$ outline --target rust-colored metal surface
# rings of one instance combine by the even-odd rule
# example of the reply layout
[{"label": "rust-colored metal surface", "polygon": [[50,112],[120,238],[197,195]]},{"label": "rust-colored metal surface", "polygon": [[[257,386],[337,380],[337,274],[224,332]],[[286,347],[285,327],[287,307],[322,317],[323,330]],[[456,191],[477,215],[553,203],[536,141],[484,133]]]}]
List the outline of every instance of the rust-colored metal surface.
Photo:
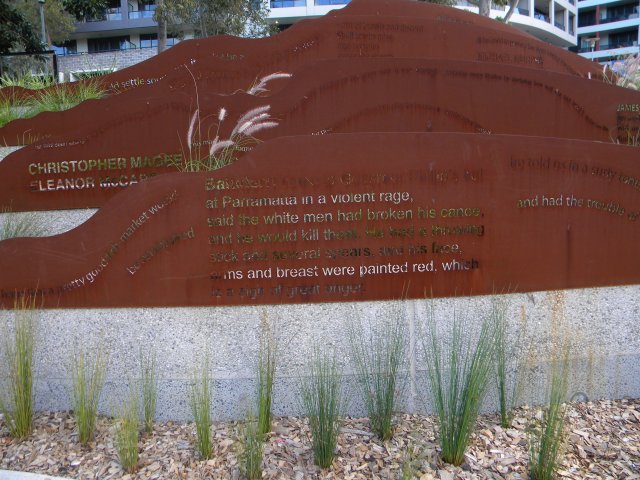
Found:
[{"label": "rust-colored metal surface", "polygon": [[45,307],[114,307],[322,302],[478,294],[516,288],[520,291],[631,284],[640,281],[640,257],[632,253],[637,249],[640,225],[640,166],[636,148],[596,142],[517,136],[439,133],[380,133],[279,138],[261,145],[234,164],[212,173],[168,174],[135,185],[110,200],[94,217],[73,231],[50,238],[8,240],[0,243],[0,298],[4,307],[11,308],[15,295],[37,294]]},{"label": "rust-colored metal surface", "polygon": [[[289,72],[300,65],[318,60],[344,57],[355,58],[395,57],[449,59],[476,61],[493,65],[509,65],[597,79],[603,78],[600,67],[574,54],[549,45],[504,24],[453,8],[402,0],[355,0],[345,8],[317,20],[300,22],[279,35],[257,40],[223,36],[182,42],[161,55],[124,70],[109,75],[100,80],[113,91],[123,91],[128,103],[144,102],[149,98],[166,96],[173,92],[191,88],[195,80],[202,91],[226,94],[250,89],[260,78],[275,72]],[[15,122],[0,129],[0,138],[5,145],[20,145],[46,139],[53,140],[57,133],[49,128],[63,122],[64,113],[55,116],[45,116]],[[275,80],[268,86],[271,92],[284,88],[285,83]]]},{"label": "rust-colored metal surface", "polygon": [[60,133],[55,142],[41,142],[13,153],[0,163],[0,206],[10,206],[15,210],[37,210],[98,207],[120,190],[147,177],[176,170],[176,165],[191,157],[205,157],[215,139],[226,140],[239,130],[248,111],[263,108],[270,127],[252,132],[251,136],[263,141],[287,135],[398,131],[457,132],[491,134],[513,134],[625,142],[639,133],[640,123],[634,109],[640,105],[640,93],[585,79],[509,66],[443,60],[391,59],[343,60],[313,62],[295,70],[285,89],[267,98],[243,93],[229,96],[197,92],[193,86],[171,96],[150,98],[143,104],[129,104],[125,96],[114,97],[107,103],[88,102],[64,116],[40,115]]}]

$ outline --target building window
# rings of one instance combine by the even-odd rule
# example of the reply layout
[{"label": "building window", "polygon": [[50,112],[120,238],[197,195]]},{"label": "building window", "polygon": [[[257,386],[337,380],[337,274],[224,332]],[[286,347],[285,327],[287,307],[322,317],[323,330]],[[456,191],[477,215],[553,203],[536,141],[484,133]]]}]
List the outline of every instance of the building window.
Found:
[{"label": "building window", "polygon": [[63,43],[53,45],[52,48],[56,54],[56,55],[61,56],[77,54],[77,44],[76,40],[70,40]]},{"label": "building window", "polygon": [[632,5],[621,5],[612,7],[608,7],[606,10],[601,12],[601,16],[600,23],[607,23],[626,20],[632,18],[638,18],[638,14],[637,5],[630,4]]},{"label": "building window", "polygon": [[592,10],[588,11],[580,10],[578,17],[578,27],[584,27],[591,26],[596,24],[596,11]]},{"label": "building window", "polygon": [[279,8],[298,7],[302,7],[306,6],[306,0],[271,0],[270,4],[272,8]]},{"label": "building window", "polygon": [[314,0],[315,5],[343,5],[348,4],[350,0]]},{"label": "building window", "polygon": [[628,47],[632,46],[637,45],[638,38],[638,34],[637,30],[632,31],[623,32],[615,33],[610,33],[608,39],[608,45],[600,45],[600,50],[607,49]]},{"label": "building window", "polygon": [[[158,46],[158,38],[157,34],[140,34],[140,48],[153,48]],[[167,37],[167,44],[166,42],[167,47],[173,46],[177,43],[177,39],[173,37]]]},{"label": "building window", "polygon": [[125,50],[137,47],[130,42],[130,36],[122,36],[120,37],[114,37],[94,38],[88,39],[88,52],[91,53],[106,52],[110,51]]}]

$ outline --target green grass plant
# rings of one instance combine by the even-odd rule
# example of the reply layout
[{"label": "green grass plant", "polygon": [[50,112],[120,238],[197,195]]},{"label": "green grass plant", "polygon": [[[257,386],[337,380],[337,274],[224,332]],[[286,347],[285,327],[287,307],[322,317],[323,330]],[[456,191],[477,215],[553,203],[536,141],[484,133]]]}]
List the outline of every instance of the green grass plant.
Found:
[{"label": "green grass plant", "polygon": [[129,473],[133,473],[137,470],[138,464],[138,408],[139,404],[138,395],[132,390],[120,409],[116,418],[114,427],[115,433],[114,443],[122,468]]},{"label": "green grass plant", "polygon": [[301,403],[309,422],[314,460],[316,464],[322,468],[329,468],[333,462],[340,426],[340,418],[342,407],[341,379],[334,354],[322,353],[316,348],[311,355],[308,366],[308,375],[301,379],[300,390]]},{"label": "green grass plant", "polygon": [[14,120],[26,117],[28,110],[28,101],[14,92],[7,93],[3,92],[0,95],[0,128]]},{"label": "green grass plant", "polygon": [[243,476],[249,480],[256,480],[262,477],[262,465],[264,446],[264,435],[260,430],[260,426],[258,420],[255,416],[248,415],[245,421],[239,427],[239,442],[238,457],[240,469]]},{"label": "green grass plant", "polygon": [[274,329],[268,325],[265,319],[262,323],[257,370],[258,378],[257,393],[258,429],[261,435],[265,435],[270,431],[272,416],[271,412],[273,392],[277,363],[278,347],[277,340]]},{"label": "green grass plant", "polygon": [[140,348],[140,368],[141,378],[142,400],[142,408],[144,423],[144,429],[147,434],[152,433],[157,403],[158,379],[156,357],[155,352],[146,354]]},{"label": "green grass plant", "polygon": [[106,95],[106,92],[100,84],[96,81],[85,81],[76,83],[72,88],[66,84],[56,85],[37,93],[29,103],[29,116],[34,116],[42,112],[49,111],[61,111],[69,109],[89,99],[99,99]]},{"label": "green grass plant", "polygon": [[9,384],[7,390],[9,398],[7,402],[0,392],[0,408],[10,435],[18,439],[25,439],[31,433],[34,413],[33,374],[33,369],[35,342],[35,329],[34,320],[36,309],[35,297],[24,295],[14,301],[14,331],[12,337],[8,331],[8,325],[5,324],[4,363],[7,367],[7,379]]},{"label": "green grass plant", "polygon": [[524,365],[532,347],[525,348],[523,343],[526,336],[526,316],[523,305],[520,323],[512,341],[508,343],[507,334],[508,326],[507,321],[508,301],[495,295],[492,298],[491,315],[496,328],[496,381],[499,404],[500,424],[502,428],[510,428],[513,417],[513,410],[517,404],[520,393]]},{"label": "green grass plant", "polygon": [[213,451],[213,447],[211,437],[211,418],[212,388],[209,373],[209,360],[206,358],[200,371],[193,373],[193,381],[190,392],[190,404],[196,428],[196,436],[195,447],[201,459],[209,459]]},{"label": "green grass plant", "polygon": [[553,355],[551,366],[549,392],[549,402],[542,412],[542,420],[534,422],[529,429],[529,472],[531,480],[552,480],[555,476],[558,466],[559,459],[565,438],[566,400],[568,388],[569,362],[570,347],[566,341]]},{"label": "green grass plant", "polygon": [[97,349],[92,362],[85,352],[81,350],[76,352],[72,360],[71,372],[72,380],[72,398],[74,413],[78,431],[78,439],[81,444],[85,445],[93,439],[97,421],[99,401],[106,375],[107,361],[101,349]]},{"label": "green grass plant", "polygon": [[464,454],[474,427],[494,369],[496,327],[491,315],[484,315],[478,333],[468,326],[475,321],[454,308],[449,335],[441,334],[436,325],[435,308],[431,300],[426,330],[423,336],[423,344],[428,384],[430,388],[438,421],[438,429],[442,460],[449,464],[460,465],[464,462]]},{"label": "green grass plant", "polygon": [[361,321],[357,318],[351,319],[347,325],[350,352],[354,363],[358,382],[367,410],[372,431],[383,441],[391,439],[393,435],[393,419],[396,398],[402,385],[400,375],[404,360],[406,337],[404,318],[394,317],[381,320],[382,326],[379,331],[373,331],[370,324],[367,335]]},{"label": "green grass plant", "polygon": [[48,87],[54,84],[53,78],[49,75],[42,74],[38,75],[35,75],[30,72],[25,72],[19,75],[13,75],[5,74],[0,77],[0,88],[11,87],[19,87],[32,90],[36,90]]},{"label": "green grass plant", "polygon": [[17,213],[9,210],[4,210],[1,216],[2,222],[0,226],[0,241],[11,238],[22,237],[36,237],[44,235],[44,229],[36,216],[33,212],[21,212]]}]

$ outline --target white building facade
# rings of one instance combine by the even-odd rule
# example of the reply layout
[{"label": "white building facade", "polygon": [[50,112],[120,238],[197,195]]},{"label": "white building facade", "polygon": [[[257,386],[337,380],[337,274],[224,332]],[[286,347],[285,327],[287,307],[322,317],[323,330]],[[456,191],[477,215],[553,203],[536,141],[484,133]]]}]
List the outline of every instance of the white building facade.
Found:
[{"label": "white building facade", "polygon": [[[561,47],[572,47],[577,45],[577,8],[574,0],[520,0],[516,10],[510,20],[510,24],[548,43]],[[349,0],[269,0],[270,13],[269,19],[283,28],[301,19],[320,16],[335,8],[342,8]],[[493,5],[490,15],[494,18],[504,17],[507,13],[506,8]],[[478,13],[478,8],[465,0],[460,0],[457,7]]]},{"label": "white building facade", "polygon": [[578,52],[585,57],[602,63],[626,56],[639,53],[639,41],[640,23],[639,12],[640,2],[636,0],[582,0],[578,2],[579,12],[578,35]]}]

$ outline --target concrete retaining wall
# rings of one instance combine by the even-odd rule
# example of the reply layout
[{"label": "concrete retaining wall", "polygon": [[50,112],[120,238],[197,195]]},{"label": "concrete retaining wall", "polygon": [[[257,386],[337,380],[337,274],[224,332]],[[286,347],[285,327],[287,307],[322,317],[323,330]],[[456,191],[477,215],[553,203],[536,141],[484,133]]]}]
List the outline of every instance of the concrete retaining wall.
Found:
[{"label": "concrete retaining wall", "polygon": [[[408,380],[402,399],[402,409],[406,411],[430,410],[429,395],[425,386],[422,333],[432,310],[444,339],[456,310],[473,331],[491,306],[491,297],[436,299],[432,305],[425,301],[393,301],[252,307],[73,310],[39,311],[37,325],[36,379],[36,407],[40,410],[67,410],[71,408],[69,367],[73,353],[81,348],[91,352],[100,347],[109,354],[107,381],[101,403],[101,411],[108,414],[130,385],[139,380],[139,351],[157,353],[160,378],[158,418],[183,420],[189,418],[188,391],[195,371],[203,365],[206,354],[210,359],[210,375],[214,380],[214,417],[220,419],[241,418],[252,404],[261,325],[273,324],[281,346],[274,408],[277,415],[299,414],[297,386],[315,345],[335,353],[344,374],[347,388],[353,387],[353,371],[349,355],[347,323],[358,322],[376,331],[385,320],[405,322],[407,329],[407,359],[404,371]],[[573,365],[570,382],[570,395],[579,398],[640,397],[640,334],[637,320],[640,315],[640,286],[502,295],[508,304],[509,343],[515,347],[509,358],[525,355],[525,345],[532,341],[532,351],[525,363],[522,402],[539,403],[544,401],[549,351],[565,331],[571,340]],[[364,414],[357,392],[352,392],[349,414]],[[526,340],[518,346],[516,333],[522,330],[523,313],[526,317]],[[2,312],[11,328],[13,313]],[[487,409],[495,408],[495,400],[490,399]]]}]

